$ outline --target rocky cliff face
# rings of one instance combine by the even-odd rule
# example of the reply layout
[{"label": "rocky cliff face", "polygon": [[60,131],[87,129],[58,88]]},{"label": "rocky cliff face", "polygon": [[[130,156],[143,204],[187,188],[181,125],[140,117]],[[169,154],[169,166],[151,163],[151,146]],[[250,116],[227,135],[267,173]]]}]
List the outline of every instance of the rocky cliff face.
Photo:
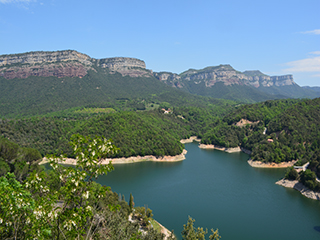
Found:
[{"label": "rocky cliff face", "polygon": [[4,55],[0,56],[0,67],[8,65],[21,64],[28,64],[32,65],[36,64],[51,63],[69,61],[77,61],[85,65],[87,65],[91,66],[93,63],[92,64],[92,59],[88,56],[79,52],[71,50],[66,50],[66,51],[44,52],[31,52],[20,54]]},{"label": "rocky cliff face", "polygon": [[137,59],[133,58],[117,57],[115,58],[109,58],[101,59],[97,60],[97,66],[99,66],[103,68],[108,68],[111,72],[112,73],[118,72],[122,74],[122,76],[139,77],[139,76],[150,77],[152,76],[152,72],[146,70],[146,65],[144,61]]},{"label": "rocky cliff face", "polygon": [[133,58],[118,57],[116,58],[109,58],[101,59],[97,60],[97,65],[102,67],[105,68],[109,68],[113,70],[116,70],[124,67],[131,68],[141,68],[145,69],[146,67],[145,62],[141,60]]},{"label": "rocky cliff face", "polygon": [[123,76],[128,75],[132,77],[145,76],[151,76],[151,72],[147,70],[144,62],[138,59],[121,57],[115,58],[95,59],[73,50],[65,50],[67,51],[45,52],[32,52],[20,54],[4,55],[0,56],[0,75],[7,79],[20,78],[26,78],[30,76],[37,76],[46,77],[50,76],[61,77],[79,77],[81,78],[86,75],[88,70],[92,70],[96,67],[107,68],[111,73],[120,72]]},{"label": "rocky cliff face", "polygon": [[180,82],[181,77],[177,74],[168,72],[158,72],[160,73],[154,72],[154,76],[161,81],[167,84],[172,86],[173,87],[181,88],[183,87]]},{"label": "rocky cliff face", "polygon": [[277,76],[269,76],[264,74],[259,71],[250,71],[240,72],[235,70],[229,65],[222,65],[214,67],[209,67],[199,70],[192,69],[180,74],[166,72],[154,73],[146,69],[146,65],[144,61],[133,58],[120,57],[100,59],[95,59],[73,50],[64,50],[66,51],[44,52],[31,52],[20,54],[4,55],[0,56],[0,75],[6,79],[21,78],[26,78],[30,76],[35,76],[46,77],[51,76],[60,77],[77,77],[81,78],[85,76],[89,70],[95,70],[95,68],[101,68],[108,69],[111,74],[119,73],[123,76],[140,77],[149,77],[153,76],[173,87],[180,88],[185,88],[189,83],[198,84],[203,84],[207,87],[213,87],[217,82],[221,82],[225,85],[248,85],[256,87],[286,86],[295,84],[291,75]]},{"label": "rocky cliff face", "polygon": [[25,65],[20,67],[16,66],[10,67],[5,67],[0,70],[0,75],[7,79],[20,78],[26,78],[30,76],[34,76],[45,77],[53,76],[61,78],[62,77],[77,77],[81,78],[86,75],[89,68],[81,64],[76,62],[77,63],[64,63],[54,64],[56,63],[35,65],[36,66]]},{"label": "rocky cliff face", "polygon": [[160,80],[165,82],[170,85],[175,86],[182,88],[191,82],[195,84],[205,84],[206,87],[210,87],[214,86],[217,82],[221,82],[225,85],[229,86],[234,84],[239,85],[247,85],[253,86],[257,88],[261,86],[264,87],[293,85],[294,83],[292,75],[276,76],[269,76],[264,74],[259,71],[251,71],[239,72],[234,69],[229,65],[222,65],[215,67],[209,67],[204,69],[198,70],[191,69],[179,75],[171,73],[154,73],[154,76]]}]

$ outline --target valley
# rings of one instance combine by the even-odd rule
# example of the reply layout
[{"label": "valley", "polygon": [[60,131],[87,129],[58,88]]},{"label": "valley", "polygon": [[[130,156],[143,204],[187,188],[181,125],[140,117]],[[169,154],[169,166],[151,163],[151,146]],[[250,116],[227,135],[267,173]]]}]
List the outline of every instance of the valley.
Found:
[{"label": "valley", "polygon": [[[70,185],[79,190],[79,199],[86,199],[88,194],[97,194],[108,185],[107,181],[100,186],[93,181],[90,191],[79,181],[74,180],[64,175],[58,160],[51,171],[44,171],[38,163],[45,157],[49,160],[61,155],[67,158],[66,164],[77,166],[85,160],[74,145],[83,142],[81,153],[93,161],[89,164],[96,164],[112,170],[113,166],[107,164],[111,159],[114,164],[116,173],[118,168],[135,168],[137,172],[143,171],[144,166],[160,166],[168,170],[163,176],[170,179],[170,167],[186,165],[190,155],[194,156],[192,161],[201,161],[197,157],[202,151],[241,156],[241,162],[258,174],[264,171],[262,167],[281,168],[265,170],[278,172],[272,181],[281,178],[297,182],[314,193],[320,192],[320,184],[317,180],[320,176],[320,95],[316,88],[301,87],[294,82],[292,75],[269,76],[257,70],[240,72],[227,64],[198,70],[190,69],[180,74],[165,72],[155,72],[147,68],[145,62],[139,59],[122,57],[95,59],[73,50],[50,52],[33,52],[0,56],[0,175],[4,186],[16,187],[28,197],[31,193],[21,188],[30,177],[42,176],[45,185],[53,191],[63,191]],[[131,189],[123,188],[117,189],[116,185],[111,188],[119,193],[113,192],[105,194],[103,200],[93,197],[89,200],[100,206],[99,210],[121,225],[118,229],[130,228],[129,235],[138,233],[137,227],[126,221],[133,210],[121,194],[129,194]],[[152,211],[145,206],[141,216],[144,226],[153,237],[162,239],[147,222],[152,220]],[[200,148],[195,155],[186,151],[193,140],[198,141]],[[229,165],[235,175],[241,175],[241,169],[246,168],[231,160],[235,165]],[[162,216],[158,219],[170,230],[170,225],[176,231],[177,227]],[[292,166],[301,166],[310,163],[306,171],[298,172]],[[189,181],[187,177],[173,180],[169,185],[174,185],[184,181]],[[284,187],[276,190],[268,185],[277,195],[286,193]],[[112,150],[95,156],[102,149],[107,149],[104,140]],[[93,152],[94,145],[90,142],[100,141],[102,145]],[[251,168],[247,162],[249,157],[240,151],[250,153],[250,165],[260,168]],[[63,200],[61,196],[52,195],[52,201]],[[203,190],[214,198],[214,189]],[[196,163],[191,169],[206,168]],[[178,223],[182,226],[181,216],[189,213],[182,212]],[[217,163],[228,158],[224,154]],[[155,184],[154,189],[167,187]],[[138,204],[149,204],[140,199]],[[219,194],[229,194],[221,189]],[[160,208],[170,203],[162,202]],[[206,160],[206,165],[211,166],[210,160]],[[88,166],[80,165],[79,171]],[[135,191],[142,191],[139,184]],[[154,204],[151,208],[160,211]],[[147,199],[152,205],[153,198]],[[143,194],[133,194],[141,198]],[[216,222],[208,222],[216,227]],[[71,167],[64,171],[73,171]],[[34,188],[32,194],[38,194]],[[92,214],[87,218],[94,219]],[[284,202],[290,200],[286,196]],[[51,224],[59,224],[54,220]]]}]

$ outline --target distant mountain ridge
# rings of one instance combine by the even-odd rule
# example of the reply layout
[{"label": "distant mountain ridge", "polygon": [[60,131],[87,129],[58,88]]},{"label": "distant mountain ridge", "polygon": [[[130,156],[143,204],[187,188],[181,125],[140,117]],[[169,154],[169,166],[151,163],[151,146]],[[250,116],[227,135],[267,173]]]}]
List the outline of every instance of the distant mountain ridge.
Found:
[{"label": "distant mountain ridge", "polygon": [[264,87],[276,85],[275,86],[291,85],[295,84],[293,80],[292,75],[276,76],[271,77],[262,73],[259,71],[246,71],[242,73],[234,69],[229,65],[220,65],[216,67],[210,67],[200,70],[188,70],[180,75],[186,80],[198,79],[199,80],[203,79],[206,83],[207,86],[213,86],[217,82],[221,81],[227,86],[232,84],[245,85],[251,85],[255,87],[264,86]]},{"label": "distant mountain ridge", "polygon": [[[144,61],[134,58],[120,57],[97,59],[92,58],[85,54],[72,50],[63,50],[65,51],[43,52],[42,51],[36,52],[31,52],[20,54],[0,55],[0,75],[7,79],[20,78],[26,78],[30,76],[39,76],[44,77],[55,76],[60,78],[63,77],[78,77],[82,78],[86,75],[88,70],[92,70],[96,67],[107,68],[113,71],[117,71],[124,75],[135,76],[153,76],[147,69]],[[127,70],[131,68],[131,72]]]},{"label": "distant mountain ridge", "polygon": [[315,87],[306,86],[301,87],[307,89],[308,89],[318,92],[320,92],[320,87],[314,86]]},{"label": "distant mountain ridge", "polygon": [[[269,99],[292,98],[314,98],[320,96],[320,92],[313,90],[315,89],[302,88],[294,82],[292,75],[274,76],[269,76],[257,70],[240,72],[236,70],[228,64],[209,67],[200,70],[190,69],[180,74],[168,72],[157,72],[147,69],[144,61],[137,58],[119,57],[96,59],[74,50],[65,50],[61,51],[41,51],[16,54],[0,55],[0,79],[13,80],[19,80],[30,78],[46,78],[46,82],[51,83],[48,79],[50,77],[54,79],[69,78],[83,78],[90,79],[91,82],[83,82],[83,84],[90,84],[97,85],[96,88],[100,90],[100,86],[108,84],[108,88],[119,90],[120,83],[128,85],[130,82],[131,86],[123,86],[123,88],[134,89],[143,89],[147,92],[158,84],[168,85],[188,93],[216,98],[228,99],[243,102],[251,102],[264,101]],[[127,79],[115,82],[111,79],[120,79],[114,75],[119,74]],[[9,87],[10,83],[1,82],[4,86],[15,94],[15,92]],[[136,78],[146,78],[142,81],[135,81]],[[20,81],[19,84],[27,84],[26,87],[31,85]],[[158,89],[164,89],[163,87],[159,85]],[[1,99],[9,93],[6,92]],[[15,84],[13,88],[19,88]],[[131,77],[133,81],[128,81]],[[158,81],[156,85],[153,82]],[[44,84],[43,80],[40,84]]]},{"label": "distant mountain ridge", "polygon": [[207,96],[213,96],[221,98],[226,95],[233,95],[233,97],[229,98],[235,100],[241,98],[241,95],[250,93],[257,95],[261,94],[261,98],[253,97],[251,101],[260,101],[267,98],[271,99],[280,98],[312,98],[319,97],[320,94],[311,89],[304,89],[294,82],[292,75],[273,76],[269,76],[257,70],[240,72],[236,70],[229,64],[212,67],[208,67],[198,70],[190,69],[180,74],[165,72],[154,73],[154,76],[161,81],[173,87],[179,88],[185,91],[195,94]]},{"label": "distant mountain ridge", "polygon": [[[46,76],[69,77],[82,77],[94,66],[105,68],[122,73],[125,75],[136,75],[124,70],[131,69],[132,73],[134,68],[140,68],[144,74],[151,76],[152,71],[146,69],[146,65],[144,61],[134,58],[119,57],[99,59],[92,58],[85,54],[72,50],[66,50],[62,51],[47,51],[29,52],[20,54],[0,55],[0,75],[7,79],[20,78],[25,78],[29,76]],[[264,86],[283,86],[295,84],[292,75],[276,76],[271,77],[258,71],[246,71],[242,73],[234,69],[229,65],[220,65],[216,67],[208,67],[201,70],[190,69],[184,72],[179,75],[171,73],[154,73],[155,77],[162,81],[178,82],[182,80],[193,81],[199,81],[195,83],[200,84],[203,80],[205,83],[206,87],[211,87],[217,82],[222,82],[227,86],[232,84],[245,85],[251,85],[255,87]],[[177,87],[181,88],[184,82],[180,82]]]},{"label": "distant mountain ridge", "polygon": [[72,108],[112,108],[116,110],[127,111],[143,110],[157,107],[161,105],[166,106],[206,106],[206,104],[225,105],[234,103],[218,99],[197,96],[166,85],[154,77],[152,71],[145,68],[145,62],[138,59],[121,57],[101,59],[95,59],[72,50],[52,52],[31,52],[22,54],[0,55],[0,118],[11,118],[24,117],[45,114],[66,110]]},{"label": "distant mountain ridge", "polygon": [[200,70],[190,69],[180,74],[175,74],[166,72],[160,73],[155,73],[155,75],[159,80],[164,81],[168,81],[172,85],[182,88],[184,84],[184,81],[193,81],[197,84],[199,84],[203,81],[205,83],[206,87],[210,87],[214,85],[218,82],[222,82],[224,85],[228,86],[233,84],[242,85],[250,85],[256,87],[256,88],[260,86],[266,87],[273,86],[283,86],[292,85],[296,84],[293,79],[292,75],[274,76],[269,76],[258,71],[251,71],[239,72],[234,69],[229,65],[220,65],[215,67],[208,67]]}]

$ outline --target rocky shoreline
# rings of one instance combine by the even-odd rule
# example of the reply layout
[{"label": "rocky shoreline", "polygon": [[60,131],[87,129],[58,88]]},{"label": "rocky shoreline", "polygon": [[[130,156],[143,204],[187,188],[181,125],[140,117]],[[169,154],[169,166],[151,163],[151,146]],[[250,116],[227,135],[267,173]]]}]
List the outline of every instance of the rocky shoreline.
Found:
[{"label": "rocky shoreline", "polygon": [[199,138],[196,137],[198,136],[191,136],[190,138],[186,139],[182,139],[179,141],[183,144],[188,143],[192,143],[193,141],[200,142],[201,142],[201,139]]},{"label": "rocky shoreline", "polygon": [[172,156],[168,156],[158,157],[150,155],[141,157],[141,156],[132,157],[126,158],[119,158],[105,159],[103,163],[101,164],[108,164],[110,160],[112,163],[113,164],[122,164],[140,162],[146,161],[163,162],[174,162],[181,161],[185,159],[185,155],[187,154],[187,150],[184,149],[182,153],[178,155]]},{"label": "rocky shoreline", "polygon": [[[259,168],[285,168],[293,166],[297,161],[295,160],[288,162],[282,162],[278,164],[276,163],[266,163],[259,161],[254,161],[250,159],[246,162],[252,167]],[[199,144],[199,148],[204,149],[214,149],[227,152],[228,153],[243,152],[250,155],[251,153],[251,151],[238,146],[239,147],[232,148],[228,148],[220,146],[209,144]]]},{"label": "rocky shoreline", "polygon": [[300,192],[300,193],[306,197],[311,199],[320,201],[320,193],[312,191],[303,185],[303,184],[296,180],[292,180],[282,179],[278,181],[277,180],[276,184],[287,188],[291,188],[296,190]]},{"label": "rocky shoreline", "polygon": [[297,161],[298,160],[294,160],[289,162],[285,162],[277,163],[279,164],[273,162],[271,163],[266,163],[259,161],[254,161],[250,159],[246,162],[252,167],[259,168],[285,168],[292,167]]},{"label": "rocky shoreline", "polygon": [[239,146],[234,148],[228,148],[215,145],[207,144],[199,144],[199,148],[204,149],[214,149],[227,152],[229,153],[240,152],[242,151],[240,147]]},{"label": "rocky shoreline", "polygon": [[[184,149],[182,153],[178,155],[172,156],[168,156],[158,157],[150,155],[146,156],[138,156],[126,158],[111,158],[103,159],[101,163],[103,165],[109,164],[110,160],[113,164],[124,164],[131,163],[148,161],[161,162],[175,162],[184,160],[187,153],[187,150]],[[76,159],[69,158],[65,158],[64,161],[59,162],[59,163],[69,165],[76,165]],[[39,165],[48,163],[48,159],[47,158],[43,158]]]}]

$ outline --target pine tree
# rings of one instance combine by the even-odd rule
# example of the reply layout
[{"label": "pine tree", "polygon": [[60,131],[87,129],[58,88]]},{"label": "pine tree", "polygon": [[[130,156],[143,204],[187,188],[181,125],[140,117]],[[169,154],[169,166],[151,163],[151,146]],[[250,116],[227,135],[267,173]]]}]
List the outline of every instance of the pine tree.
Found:
[{"label": "pine tree", "polygon": [[130,193],[129,206],[131,210],[133,209],[134,205],[132,193]]}]

